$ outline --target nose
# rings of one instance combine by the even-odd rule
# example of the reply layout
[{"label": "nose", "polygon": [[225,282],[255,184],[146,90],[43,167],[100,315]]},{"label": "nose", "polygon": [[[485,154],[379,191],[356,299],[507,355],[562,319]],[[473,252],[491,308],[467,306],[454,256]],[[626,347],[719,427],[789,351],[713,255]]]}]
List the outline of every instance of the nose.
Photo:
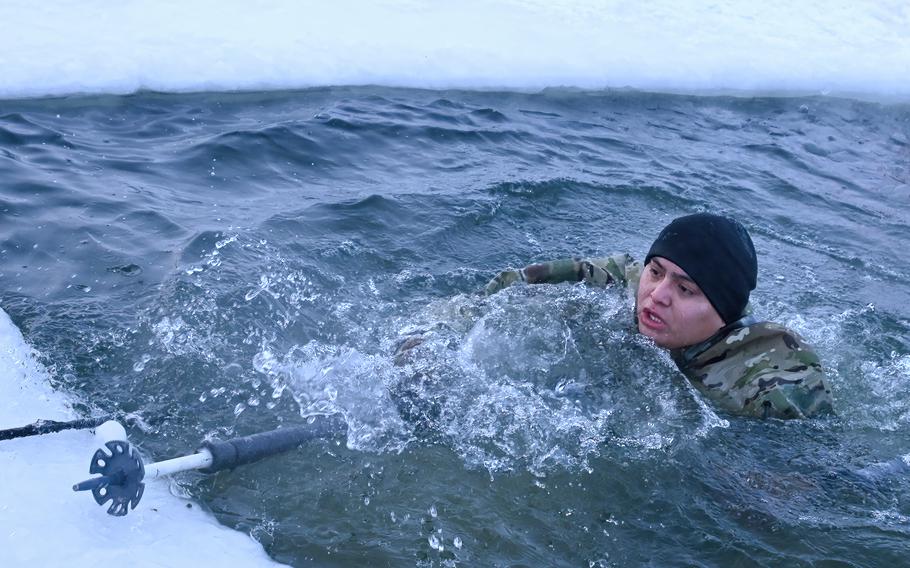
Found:
[{"label": "nose", "polygon": [[658,304],[669,305],[671,301],[671,292],[670,288],[671,284],[668,278],[663,278],[655,286],[650,295],[653,301]]}]

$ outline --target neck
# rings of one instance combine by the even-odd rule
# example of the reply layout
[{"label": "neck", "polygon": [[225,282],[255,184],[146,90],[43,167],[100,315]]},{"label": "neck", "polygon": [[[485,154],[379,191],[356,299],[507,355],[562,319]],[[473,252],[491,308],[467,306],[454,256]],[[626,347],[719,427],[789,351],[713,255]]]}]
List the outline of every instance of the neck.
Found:
[{"label": "neck", "polygon": [[758,322],[752,315],[745,315],[739,319],[724,326],[709,338],[701,342],[694,345],[673,350],[671,350],[671,354],[678,365],[682,368],[687,366],[699,356],[732,332]]}]

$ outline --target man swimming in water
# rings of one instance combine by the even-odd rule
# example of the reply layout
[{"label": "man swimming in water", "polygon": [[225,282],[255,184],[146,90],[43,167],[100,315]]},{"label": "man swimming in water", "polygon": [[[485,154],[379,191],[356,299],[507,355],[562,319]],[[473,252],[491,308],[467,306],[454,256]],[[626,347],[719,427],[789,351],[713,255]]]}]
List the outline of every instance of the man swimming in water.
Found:
[{"label": "man swimming in water", "polygon": [[832,412],[832,397],[824,379],[818,356],[795,332],[774,323],[758,321],[748,314],[749,295],[757,283],[757,261],[754,246],[746,229],[734,219],[712,214],[700,213],[674,219],[657,237],[645,259],[644,268],[627,254],[598,259],[568,259],[531,265],[522,269],[502,271],[485,288],[486,295],[492,294],[516,282],[547,283],[582,281],[595,286],[621,285],[637,290],[635,316],[638,331],[669,351],[680,370],[700,392],[727,411],[756,417],[803,418]]}]

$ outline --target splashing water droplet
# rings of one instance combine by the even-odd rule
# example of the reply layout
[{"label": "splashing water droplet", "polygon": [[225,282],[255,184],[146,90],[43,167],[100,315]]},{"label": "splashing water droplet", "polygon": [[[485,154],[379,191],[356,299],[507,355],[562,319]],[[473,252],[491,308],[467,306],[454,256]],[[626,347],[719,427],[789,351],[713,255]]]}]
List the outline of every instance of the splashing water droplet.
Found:
[{"label": "splashing water droplet", "polygon": [[217,241],[215,244],[216,249],[220,249],[231,243],[236,242],[237,238],[237,234],[230,237],[222,240]]},{"label": "splashing water droplet", "polygon": [[139,372],[143,371],[146,365],[150,360],[151,356],[147,354],[144,354],[139,361],[134,364],[133,368],[134,372]]}]

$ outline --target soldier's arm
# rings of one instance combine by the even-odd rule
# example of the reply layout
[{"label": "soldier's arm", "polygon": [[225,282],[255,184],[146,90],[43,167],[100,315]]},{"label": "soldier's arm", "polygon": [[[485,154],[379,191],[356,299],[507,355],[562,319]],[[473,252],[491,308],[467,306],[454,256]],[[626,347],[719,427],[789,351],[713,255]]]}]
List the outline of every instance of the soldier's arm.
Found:
[{"label": "soldier's arm", "polygon": [[586,283],[597,286],[605,286],[617,281],[625,283],[626,278],[625,274],[626,266],[633,261],[628,255],[615,255],[607,258],[589,259],[570,258],[541,263],[532,264],[521,269],[510,269],[502,271],[491,280],[485,287],[485,294],[490,295],[516,282],[523,282],[531,284],[544,283],[576,282],[584,280]]}]

